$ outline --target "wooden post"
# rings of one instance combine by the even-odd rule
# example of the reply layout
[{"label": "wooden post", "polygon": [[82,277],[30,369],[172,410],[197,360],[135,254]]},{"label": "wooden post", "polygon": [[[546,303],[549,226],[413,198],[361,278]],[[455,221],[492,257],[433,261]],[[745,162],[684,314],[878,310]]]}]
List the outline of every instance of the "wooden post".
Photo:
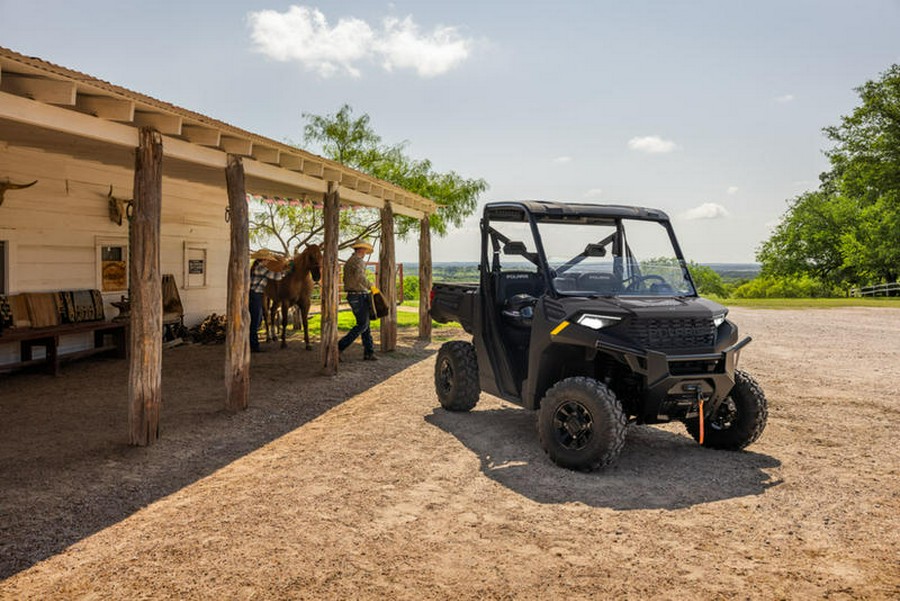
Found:
[{"label": "wooden post", "polygon": [[378,281],[378,285],[389,306],[389,314],[380,319],[380,328],[381,348],[382,352],[389,352],[396,349],[397,337],[397,288],[395,276],[396,272],[394,228],[394,214],[390,202],[386,202],[381,210],[381,234],[379,258],[380,270]]},{"label": "wooden post", "polygon": [[322,374],[333,375],[337,374],[339,358],[338,345],[339,264],[338,259],[339,233],[339,199],[338,185],[334,182],[329,181],[323,209],[324,217],[324,227],[323,258],[321,274],[321,346]]},{"label": "wooden post", "polygon": [[238,156],[228,154],[226,178],[229,207],[230,229],[230,253],[228,267],[227,285],[225,383],[226,390],[225,411],[234,412],[247,409],[249,402],[250,370],[249,325],[249,219],[242,159]]},{"label": "wooden post", "polygon": [[430,342],[432,338],[432,320],[430,316],[430,293],[432,285],[432,266],[431,247],[430,224],[427,214],[420,222],[419,255],[419,314],[418,339]]},{"label": "wooden post", "polygon": [[130,241],[131,253],[130,278],[131,326],[128,403],[129,401],[129,440],[131,445],[146,446],[158,439],[161,399],[162,338],[162,291],[160,271],[160,240],[163,148],[160,132],[148,127],[142,127],[139,132],[139,145],[136,149],[133,210]]}]

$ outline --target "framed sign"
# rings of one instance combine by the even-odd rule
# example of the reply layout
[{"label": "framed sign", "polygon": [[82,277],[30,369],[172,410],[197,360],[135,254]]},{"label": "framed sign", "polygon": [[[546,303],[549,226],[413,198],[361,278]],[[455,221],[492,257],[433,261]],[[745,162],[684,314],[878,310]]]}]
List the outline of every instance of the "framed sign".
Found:
[{"label": "framed sign", "polygon": [[207,244],[202,242],[184,242],[184,288],[202,288],[207,286],[208,283]]}]

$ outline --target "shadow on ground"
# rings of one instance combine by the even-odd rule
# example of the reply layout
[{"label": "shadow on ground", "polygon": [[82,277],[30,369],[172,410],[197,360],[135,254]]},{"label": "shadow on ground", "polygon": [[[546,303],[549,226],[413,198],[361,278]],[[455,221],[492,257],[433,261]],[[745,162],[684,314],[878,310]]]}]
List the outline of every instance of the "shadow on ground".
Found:
[{"label": "shadow on ground", "polygon": [[750,451],[734,452],[709,450],[699,446],[686,434],[677,434],[652,426],[629,426],[624,450],[615,464],[595,472],[583,473],[563,469],[552,463],[540,447],[536,427],[536,413],[517,408],[506,407],[501,409],[477,410],[467,413],[453,413],[438,408],[425,420],[452,435],[480,458],[483,473],[508,488],[537,502],[547,504],[576,502],[619,510],[654,509],[672,510],[727,499],[758,495],[781,482],[772,480],[766,470],[780,466],[778,459]]},{"label": "shadow on ground", "polygon": [[410,341],[377,362],[362,362],[361,344],[348,350],[337,377],[319,376],[319,348],[306,352],[297,337],[283,351],[270,344],[266,353],[252,356],[250,409],[235,415],[224,413],[224,347],[192,345],[165,350],[163,358],[161,440],[143,449],[128,446],[127,363],[118,359],[95,359],[68,364],[60,377],[29,373],[0,376],[0,579],[6,578],[123,519],[147,505],[201,479],[432,354],[432,350]]}]

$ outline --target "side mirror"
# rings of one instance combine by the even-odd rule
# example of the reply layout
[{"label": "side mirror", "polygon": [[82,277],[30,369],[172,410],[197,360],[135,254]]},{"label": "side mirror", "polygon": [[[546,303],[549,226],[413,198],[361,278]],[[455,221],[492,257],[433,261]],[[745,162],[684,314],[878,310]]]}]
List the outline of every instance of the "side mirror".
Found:
[{"label": "side mirror", "polygon": [[605,246],[599,244],[589,243],[585,248],[582,254],[587,257],[603,257],[606,255],[606,251]]},{"label": "side mirror", "polygon": [[523,256],[527,254],[528,252],[524,242],[518,241],[510,241],[505,244],[503,248],[503,253],[506,255],[518,255]]}]

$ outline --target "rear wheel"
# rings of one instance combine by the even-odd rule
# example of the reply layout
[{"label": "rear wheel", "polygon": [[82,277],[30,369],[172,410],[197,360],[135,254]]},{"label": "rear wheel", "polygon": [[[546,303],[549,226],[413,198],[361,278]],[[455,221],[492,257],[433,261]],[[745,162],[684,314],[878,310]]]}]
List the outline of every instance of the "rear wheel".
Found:
[{"label": "rear wheel", "polygon": [[460,341],[451,341],[442,345],[438,354],[435,367],[435,388],[442,407],[451,411],[468,411],[475,407],[480,395],[477,359],[474,346],[470,342]]},{"label": "rear wheel", "polygon": [[624,445],[626,429],[626,418],[620,403],[613,392],[606,386],[591,378],[583,377],[573,377],[560,381],[542,399],[538,421],[538,429],[542,446],[552,460],[560,466],[575,470],[590,471],[609,464],[617,458]]},{"label": "rear wheel", "polygon": [[[735,384],[728,396],[720,405],[715,414],[706,418],[703,446],[710,448],[728,450],[739,450],[756,441],[764,430],[767,420],[767,402],[762,390],[756,381],[747,373],[737,369],[735,373]],[[684,421],[688,433],[699,442],[700,438],[699,418],[692,418]]]}]

